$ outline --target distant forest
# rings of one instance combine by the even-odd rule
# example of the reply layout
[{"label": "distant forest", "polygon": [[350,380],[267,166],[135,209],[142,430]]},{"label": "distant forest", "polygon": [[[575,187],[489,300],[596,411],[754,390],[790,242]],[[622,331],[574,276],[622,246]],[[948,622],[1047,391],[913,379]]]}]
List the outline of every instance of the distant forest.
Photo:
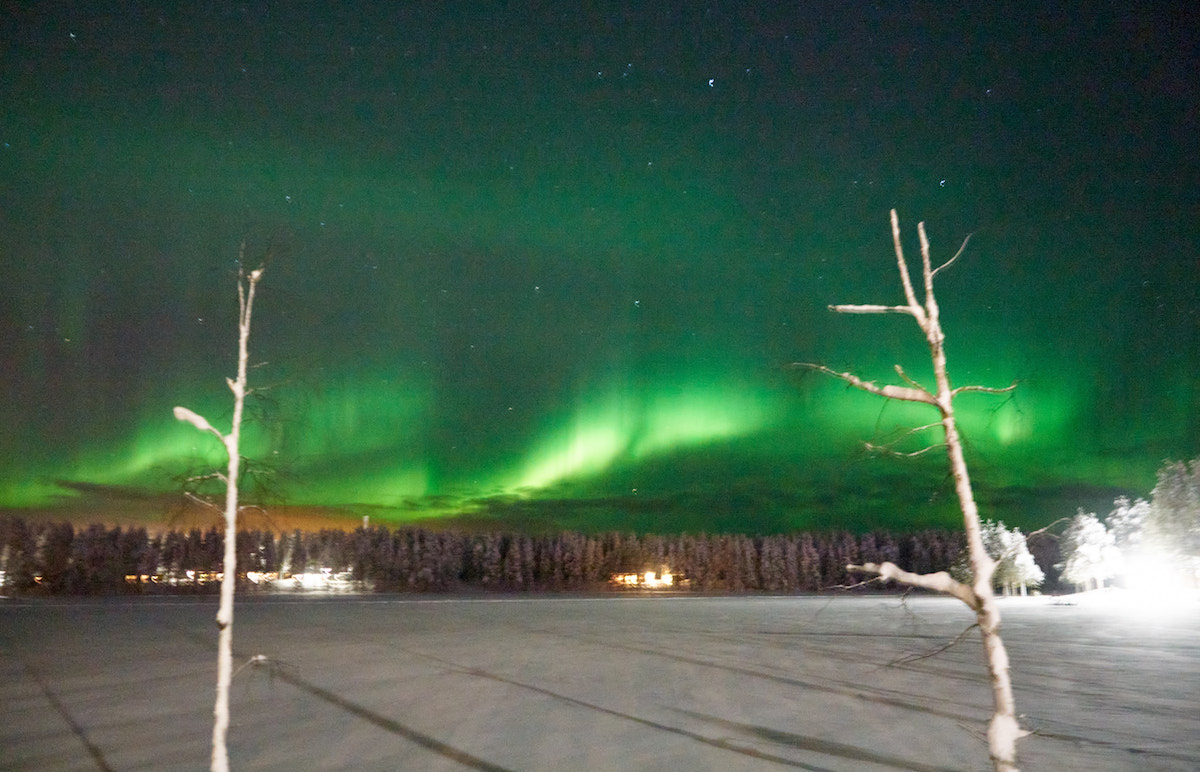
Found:
[{"label": "distant forest", "polygon": [[[673,589],[696,592],[815,592],[859,581],[847,575],[845,564],[890,560],[916,573],[949,569],[965,545],[962,532],[934,529],[902,535],[879,531],[858,535],[847,532],[809,533],[764,536],[720,535],[551,534],[475,533],[375,526],[348,531],[332,529],[279,534],[258,530],[239,532],[237,540],[239,590],[260,587],[251,579],[269,575],[275,579],[312,573],[340,577],[364,590],[431,592],[478,591],[590,591],[613,587],[615,576],[671,573]],[[195,529],[150,534],[145,527],[120,528],[98,525],[77,529],[69,523],[32,523],[11,516],[0,520],[0,567],[5,592],[25,594],[82,595],[171,592],[215,592],[223,555],[223,528]],[[1040,564],[1053,566],[1054,558],[1038,556]]]}]

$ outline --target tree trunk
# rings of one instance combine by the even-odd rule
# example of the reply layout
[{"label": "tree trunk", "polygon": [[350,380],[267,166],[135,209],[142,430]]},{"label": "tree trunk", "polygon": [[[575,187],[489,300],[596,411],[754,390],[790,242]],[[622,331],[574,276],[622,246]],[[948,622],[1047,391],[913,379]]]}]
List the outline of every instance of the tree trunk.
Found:
[{"label": "tree trunk", "polygon": [[230,432],[224,436],[203,418],[186,408],[176,407],[174,413],[177,419],[190,423],[198,429],[216,434],[227,451],[228,464],[225,476],[226,487],[224,553],[219,609],[216,619],[219,630],[217,679],[210,769],[214,772],[229,772],[227,737],[229,722],[229,695],[232,676],[232,654],[234,599],[237,565],[236,547],[238,504],[238,482],[240,466],[240,431],[247,388],[248,343],[251,325],[252,309],[256,286],[263,273],[261,266],[246,277],[239,275],[239,350],[237,379],[227,379],[227,383],[234,396],[234,409]]},{"label": "tree trunk", "polygon": [[994,712],[988,728],[989,751],[995,772],[1017,772],[1016,742],[1023,733],[1017,721],[1015,703],[1011,685],[1008,656],[1000,634],[1000,617],[992,587],[995,562],[987,553],[982,540],[979,516],[951,404],[951,394],[945,370],[945,354],[939,360],[935,354],[940,404],[944,398],[943,421],[948,457],[952,468],[965,525],[973,574],[972,591],[975,597],[974,608],[981,633],[986,663],[992,686]]},{"label": "tree trunk", "polygon": [[950,594],[960,599],[975,612],[983,643],[987,668],[992,686],[994,711],[988,730],[989,751],[995,772],[1017,772],[1016,741],[1025,734],[1018,725],[1009,672],[1009,660],[1000,635],[1000,616],[992,586],[996,563],[985,550],[977,506],[974,497],[953,407],[953,398],[963,391],[999,393],[1011,390],[1015,386],[999,389],[976,386],[952,388],[948,377],[940,312],[933,289],[934,275],[954,263],[967,245],[966,239],[956,255],[936,269],[932,267],[924,223],[919,223],[925,303],[918,303],[903,254],[897,212],[891,210],[891,221],[895,254],[906,303],[898,306],[870,305],[837,305],[830,308],[840,313],[869,314],[901,313],[912,316],[925,334],[936,380],[936,390],[931,392],[907,376],[899,365],[894,369],[906,385],[884,384],[866,381],[851,373],[837,372],[820,365],[804,365],[836,377],[863,391],[887,398],[926,403],[936,408],[940,414],[947,455],[962,513],[973,579],[970,587],[958,582],[945,573],[915,574],[903,570],[890,562],[846,566],[848,570],[875,573],[881,578]]}]

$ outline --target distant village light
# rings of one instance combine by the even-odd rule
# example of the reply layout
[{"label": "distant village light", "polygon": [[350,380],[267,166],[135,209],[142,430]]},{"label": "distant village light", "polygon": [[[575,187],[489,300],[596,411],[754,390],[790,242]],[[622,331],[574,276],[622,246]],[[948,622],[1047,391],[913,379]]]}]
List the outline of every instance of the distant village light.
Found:
[{"label": "distant village light", "polygon": [[669,571],[665,570],[660,572],[648,571],[644,573],[634,573],[616,574],[611,577],[610,583],[616,586],[621,587],[640,589],[660,589],[669,588],[674,585],[674,577]]}]

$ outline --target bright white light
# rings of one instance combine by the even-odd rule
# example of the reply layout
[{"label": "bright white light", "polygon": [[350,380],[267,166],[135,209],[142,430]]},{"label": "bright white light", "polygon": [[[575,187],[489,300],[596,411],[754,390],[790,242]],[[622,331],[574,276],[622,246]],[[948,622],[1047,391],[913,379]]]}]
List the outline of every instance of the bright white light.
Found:
[{"label": "bright white light", "polygon": [[326,587],[330,582],[332,571],[328,568],[324,568],[317,572],[307,572],[293,576],[296,582],[306,589],[313,589]]},{"label": "bright white light", "polygon": [[1108,588],[1080,593],[1066,598],[1070,603],[1105,609],[1134,623],[1151,623],[1195,614],[1200,607],[1200,591],[1176,588],[1153,591],[1139,591],[1117,588]]},{"label": "bright white light", "polygon": [[1196,585],[1193,568],[1178,557],[1159,550],[1144,546],[1124,556],[1118,573],[1122,587],[1081,593],[1072,597],[1080,602],[1111,608],[1116,612],[1134,619],[1161,619],[1193,613],[1200,604],[1200,589]]},{"label": "bright white light", "polygon": [[1167,591],[1174,586],[1178,586],[1182,580],[1181,572],[1177,571],[1166,556],[1143,552],[1125,559],[1123,572],[1125,586],[1134,592],[1154,594]]},{"label": "bright white light", "polygon": [[610,581],[618,586],[647,589],[660,589],[673,587],[674,579],[672,574],[668,572],[657,573],[652,571],[647,571],[643,574],[634,573],[614,575]]}]

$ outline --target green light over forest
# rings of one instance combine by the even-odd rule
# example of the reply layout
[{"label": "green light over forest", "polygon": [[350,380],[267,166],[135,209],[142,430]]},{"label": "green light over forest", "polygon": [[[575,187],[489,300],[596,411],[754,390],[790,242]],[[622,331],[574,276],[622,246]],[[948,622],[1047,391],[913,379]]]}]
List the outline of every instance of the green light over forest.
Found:
[{"label": "green light over forest", "polygon": [[[416,12],[402,24],[356,4],[348,16],[311,9],[268,19],[248,7],[238,25],[208,17],[37,16],[0,53],[7,72],[0,118],[0,354],[0,507],[125,506],[121,497],[170,493],[181,476],[219,464],[220,447],[170,418],[175,404],[227,422],[238,244],[276,248],[256,309],[251,384],[262,388],[244,448],[287,504],[373,509],[392,521],[473,511],[570,523],[645,524],[686,511],[688,528],[757,529],[902,518],[945,501],[944,466],[862,456],[863,440],[911,451],[936,440],[936,431],[902,435],[936,417],[919,406],[888,403],[788,367],[805,360],[891,382],[896,362],[921,381],[925,354],[912,320],[848,318],[827,312],[828,303],[899,302],[886,215],[896,207],[907,227],[925,219],[936,255],[947,259],[967,233],[975,233],[961,261],[937,278],[955,384],[1020,385],[1012,396],[964,395],[957,405],[982,500],[1012,525],[1073,512],[1075,492],[1146,494],[1163,459],[1195,456],[1200,439],[1199,334],[1193,163],[1197,150],[1191,82],[1129,73],[1193,72],[1193,48],[1132,50],[1127,36],[1088,30],[1094,49],[1060,37],[1019,66],[965,49],[948,66],[940,36],[872,13],[824,18],[799,5],[769,20],[734,12],[720,24],[649,14],[595,27],[586,20],[498,27],[440,11]],[[1011,29],[990,28],[979,37],[1016,50],[1026,42]],[[930,22],[952,36],[977,22],[951,12]],[[908,52],[901,63],[879,51],[880,39]]]}]

